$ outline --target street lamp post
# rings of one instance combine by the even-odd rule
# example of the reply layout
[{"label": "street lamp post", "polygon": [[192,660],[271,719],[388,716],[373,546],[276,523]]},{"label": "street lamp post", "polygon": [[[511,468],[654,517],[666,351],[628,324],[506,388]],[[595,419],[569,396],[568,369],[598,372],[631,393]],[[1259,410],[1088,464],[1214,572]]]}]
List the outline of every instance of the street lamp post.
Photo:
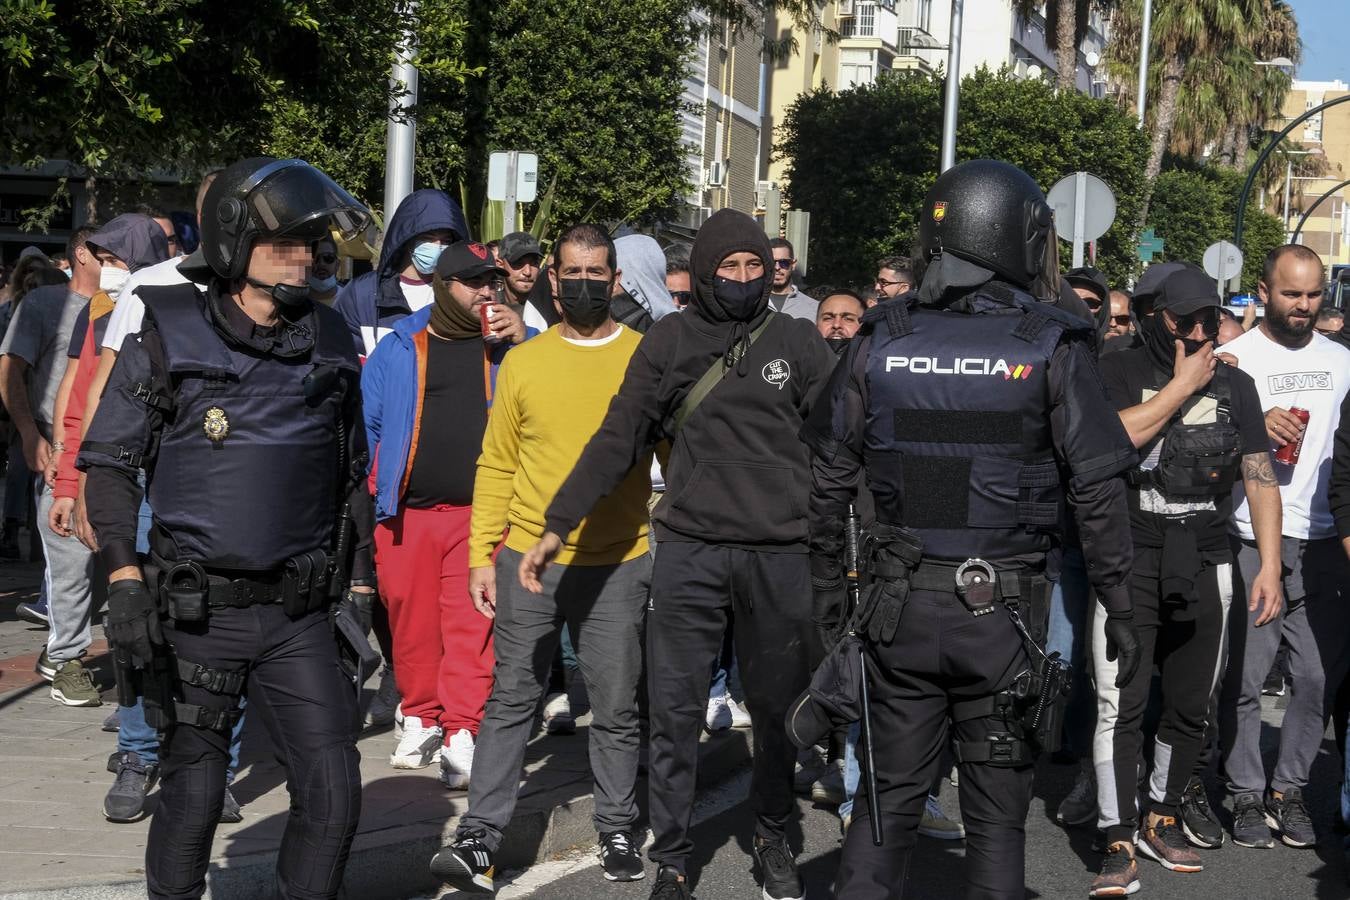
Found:
[{"label": "street lamp post", "polygon": [[1137,104],[1138,124],[1141,129],[1144,127],[1147,90],[1147,74],[1151,36],[1151,14],[1152,0],[1144,0],[1141,30],[1138,85],[1137,90]]},{"label": "street lamp post", "polygon": [[418,72],[414,60],[416,49],[417,7],[416,0],[409,0],[403,10],[407,20],[403,35],[396,49],[390,77],[393,93],[390,98],[386,142],[386,163],[384,205],[384,220],[387,225],[401,201],[412,192],[415,151],[416,124],[413,111],[417,103],[418,85]]},{"label": "street lamp post", "polygon": [[1244,228],[1245,207],[1258,173],[1271,154],[1283,139],[1296,127],[1308,119],[1338,104],[1350,101],[1350,92],[1314,107],[1291,121],[1283,130],[1276,135],[1258,157],[1250,169],[1239,197],[1236,209],[1234,228],[1234,243],[1241,248]]},{"label": "street lamp post", "polygon": [[963,8],[964,0],[952,0],[947,69],[947,79],[944,106],[940,164],[940,173],[952,168],[955,164],[958,115],[960,50]]},{"label": "street lamp post", "polygon": [[1289,223],[1291,199],[1292,173],[1292,156],[1299,155],[1320,155],[1320,150],[1291,150],[1285,151],[1286,161],[1286,177],[1284,182],[1283,201],[1283,211],[1282,215],[1287,242],[1289,238]]}]

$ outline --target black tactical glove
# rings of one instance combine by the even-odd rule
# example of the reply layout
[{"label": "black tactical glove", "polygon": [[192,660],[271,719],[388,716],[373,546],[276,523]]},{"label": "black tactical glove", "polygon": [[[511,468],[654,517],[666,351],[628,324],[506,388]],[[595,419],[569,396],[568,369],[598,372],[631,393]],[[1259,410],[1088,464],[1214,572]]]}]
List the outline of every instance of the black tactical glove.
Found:
[{"label": "black tactical glove", "polygon": [[373,625],[373,606],[376,601],[377,595],[374,591],[365,592],[355,591],[349,587],[345,592],[342,603],[351,607],[356,620],[361,625],[363,632],[368,634],[371,630]]},{"label": "black tactical glove", "polygon": [[1105,624],[1106,654],[1108,661],[1118,661],[1118,668],[1115,685],[1118,689],[1126,686],[1134,676],[1140,664],[1140,646],[1137,632],[1134,626],[1132,610],[1118,611],[1108,611],[1108,617]]},{"label": "black tactical glove", "polygon": [[115,652],[127,658],[132,669],[148,669],[157,649],[165,646],[157,604],[144,583],[134,579],[123,579],[113,583],[109,590],[109,610],[105,622],[106,637]]},{"label": "black tactical glove", "polygon": [[909,591],[908,581],[877,581],[869,585],[862,597],[857,621],[856,632],[874,644],[889,644],[894,638]]}]

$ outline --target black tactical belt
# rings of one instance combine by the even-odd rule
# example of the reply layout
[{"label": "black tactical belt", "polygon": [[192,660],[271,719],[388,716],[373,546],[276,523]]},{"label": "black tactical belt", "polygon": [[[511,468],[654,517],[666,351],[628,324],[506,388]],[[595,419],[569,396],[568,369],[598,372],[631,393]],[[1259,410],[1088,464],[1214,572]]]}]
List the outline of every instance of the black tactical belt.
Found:
[{"label": "black tactical belt", "polygon": [[956,594],[957,590],[956,573],[960,565],[956,564],[949,565],[925,560],[917,569],[908,576],[911,590],[921,590],[952,594]]},{"label": "black tactical belt", "polygon": [[275,578],[264,581],[245,578],[229,578],[214,574],[208,569],[209,582],[207,592],[207,603],[210,608],[246,608],[257,605],[267,605],[281,602],[283,595],[283,582],[279,573]]}]

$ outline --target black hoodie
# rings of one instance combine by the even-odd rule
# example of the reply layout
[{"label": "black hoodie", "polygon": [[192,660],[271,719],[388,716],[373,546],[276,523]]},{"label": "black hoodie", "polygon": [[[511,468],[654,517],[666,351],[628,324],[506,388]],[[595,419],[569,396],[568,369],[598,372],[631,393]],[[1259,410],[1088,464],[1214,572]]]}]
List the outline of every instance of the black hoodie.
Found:
[{"label": "black hoodie", "polygon": [[[781,552],[806,552],[810,467],[808,450],[797,436],[808,409],[825,384],[837,360],[811,322],[777,315],[735,365],[727,365],[733,351],[767,315],[772,254],[761,226],[742,213],[723,209],[709,218],[699,231],[690,256],[694,299],[686,311],[659,319],[640,343],[605,419],[546,512],[546,530],[566,536],[602,497],[610,493],[657,442],[670,436],[670,423],[694,385],[715,362],[728,368],[725,377],[705,398],[674,439],[665,475],[668,490],[653,514],[658,541],[699,541]],[[718,264],[730,254],[745,251],[758,255],[764,263],[764,291],[750,321],[733,321],[714,295],[713,283]]]}]

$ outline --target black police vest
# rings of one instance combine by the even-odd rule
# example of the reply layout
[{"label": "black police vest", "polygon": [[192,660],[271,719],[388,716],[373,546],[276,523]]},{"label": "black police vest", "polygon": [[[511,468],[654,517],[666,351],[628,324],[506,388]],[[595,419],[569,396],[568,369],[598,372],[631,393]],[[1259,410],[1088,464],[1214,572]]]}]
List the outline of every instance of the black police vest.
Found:
[{"label": "black police vest", "polygon": [[1067,315],[1017,292],[998,301],[979,295],[974,306],[982,312],[968,313],[913,306],[889,309],[875,324],[866,369],[869,404],[865,437],[866,479],[875,499],[878,521],[910,528],[921,536],[925,558],[961,561],[974,556],[992,560],[1046,552],[1060,523],[1061,488],[1050,435],[1048,363],[1065,330],[1076,326]]},{"label": "black police vest", "polygon": [[157,529],[156,551],[166,538],[178,561],[193,560],[209,567],[261,571],[274,569],[293,556],[328,546],[335,517],[344,382],[349,378],[326,378],[327,386],[317,397],[306,398],[306,377],[322,367],[358,374],[350,337],[337,313],[317,305],[309,322],[315,327],[314,346],[309,353],[286,359],[226,343],[211,323],[205,297],[190,286],[171,289],[143,289],[141,295],[162,339],[171,384],[173,408],[166,413],[156,463],[149,477],[148,498]]}]

